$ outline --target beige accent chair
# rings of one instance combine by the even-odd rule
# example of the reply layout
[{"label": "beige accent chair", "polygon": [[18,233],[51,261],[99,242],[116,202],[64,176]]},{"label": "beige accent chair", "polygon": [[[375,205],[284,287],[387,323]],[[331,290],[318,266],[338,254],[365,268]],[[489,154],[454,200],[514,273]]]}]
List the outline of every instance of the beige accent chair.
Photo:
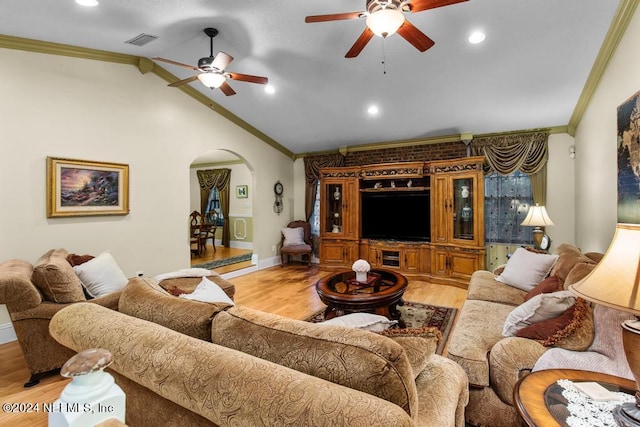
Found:
[{"label": "beige accent chair", "polygon": [[[75,353],[60,344],[49,335],[49,321],[59,310],[79,302],[87,301],[80,282],[67,259],[68,253],[65,249],[55,249],[47,252],[33,265],[26,260],[12,259],[0,263],[0,303],[6,305],[20,346],[31,374],[30,380],[23,385],[29,387],[36,385],[45,374],[58,370]],[[89,301],[117,311],[120,291],[98,298]]]},{"label": "beige accent chair", "polygon": [[291,244],[287,245],[284,232],[282,233],[281,242],[281,247],[280,251],[281,255],[281,266],[284,266],[285,262],[285,255],[288,262],[290,262],[291,256],[300,255],[302,259],[307,258],[308,267],[311,265],[311,256],[312,252],[311,231],[310,224],[305,221],[297,220],[290,222],[287,226],[288,229],[303,228],[303,242],[296,244]]}]

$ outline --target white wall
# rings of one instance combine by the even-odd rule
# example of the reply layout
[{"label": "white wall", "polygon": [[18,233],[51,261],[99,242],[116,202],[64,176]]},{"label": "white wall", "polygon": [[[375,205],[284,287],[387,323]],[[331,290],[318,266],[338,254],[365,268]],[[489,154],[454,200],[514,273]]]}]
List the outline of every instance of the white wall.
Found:
[{"label": "white wall", "polygon": [[567,134],[554,134],[549,136],[549,159],[547,165],[547,186],[546,209],[555,226],[546,227],[545,233],[549,235],[552,241],[550,251],[554,250],[559,244],[564,243],[576,244],[575,223],[575,180],[574,176],[575,160],[570,157],[569,148],[574,145],[574,138]]},{"label": "white wall", "polygon": [[[166,82],[151,73],[143,75],[133,66],[5,49],[0,49],[0,81],[2,130],[0,164],[0,199],[4,203],[0,213],[0,259],[21,258],[34,262],[49,248],[62,247],[74,253],[96,254],[109,249],[128,276],[142,269],[148,276],[187,267],[190,259],[185,220],[190,212],[190,164],[198,155],[219,148],[230,150],[240,155],[255,168],[255,188],[253,195],[254,252],[262,259],[272,257],[271,246],[280,242],[280,228],[293,219],[291,210],[278,215],[273,212],[273,184],[279,179],[289,189],[293,188],[293,160],[174,88],[167,88]],[[130,167],[130,214],[125,216],[62,218],[46,218],[45,161],[47,156],[128,163]],[[0,324],[10,322],[3,306],[0,310]]]},{"label": "white wall", "polygon": [[633,17],[609,64],[576,132],[576,230],[577,242],[583,251],[605,251],[612,240],[617,219],[617,107],[640,89],[640,55],[638,55],[638,40],[640,40],[640,8],[638,8]]}]

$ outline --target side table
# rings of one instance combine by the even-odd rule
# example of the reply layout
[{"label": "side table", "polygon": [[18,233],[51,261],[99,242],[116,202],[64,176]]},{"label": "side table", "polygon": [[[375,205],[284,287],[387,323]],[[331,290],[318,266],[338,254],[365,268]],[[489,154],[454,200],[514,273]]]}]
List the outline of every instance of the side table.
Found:
[{"label": "side table", "polygon": [[555,384],[558,380],[565,379],[575,382],[597,382],[614,392],[625,392],[632,395],[635,393],[636,383],[630,380],[607,374],[580,370],[564,369],[551,369],[534,372],[518,381],[513,391],[514,404],[519,414],[528,426],[538,426],[543,427],[557,426],[566,427],[565,420],[569,414],[566,408],[566,402],[564,402],[560,393],[561,387]]}]

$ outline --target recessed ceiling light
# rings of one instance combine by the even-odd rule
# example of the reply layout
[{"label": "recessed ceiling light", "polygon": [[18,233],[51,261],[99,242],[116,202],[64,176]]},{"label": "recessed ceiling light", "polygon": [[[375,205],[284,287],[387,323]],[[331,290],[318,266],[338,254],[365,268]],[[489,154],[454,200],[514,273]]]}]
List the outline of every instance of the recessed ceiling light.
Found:
[{"label": "recessed ceiling light", "polygon": [[270,94],[274,94],[276,91],[274,86],[270,85],[266,85],[264,89],[266,93]]},{"label": "recessed ceiling light", "polygon": [[485,40],[486,36],[483,32],[479,31],[475,31],[469,36],[468,41],[473,44],[477,44],[480,43]]},{"label": "recessed ceiling light", "polygon": [[75,0],[77,4],[90,7],[96,6],[100,3],[96,0]]},{"label": "recessed ceiling light", "polygon": [[378,114],[379,110],[377,106],[376,105],[372,105],[368,107],[368,110],[367,110],[370,115],[374,115]]}]

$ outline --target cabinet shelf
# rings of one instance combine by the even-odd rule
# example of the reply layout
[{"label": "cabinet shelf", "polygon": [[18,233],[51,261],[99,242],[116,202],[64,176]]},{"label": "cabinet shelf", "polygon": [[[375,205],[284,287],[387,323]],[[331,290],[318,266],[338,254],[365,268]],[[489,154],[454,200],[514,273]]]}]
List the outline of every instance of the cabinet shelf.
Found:
[{"label": "cabinet shelf", "polygon": [[397,187],[393,188],[389,187],[375,188],[363,188],[359,190],[362,192],[399,192],[406,191],[404,192],[411,191],[426,191],[430,189],[430,187],[420,186],[418,187]]}]

